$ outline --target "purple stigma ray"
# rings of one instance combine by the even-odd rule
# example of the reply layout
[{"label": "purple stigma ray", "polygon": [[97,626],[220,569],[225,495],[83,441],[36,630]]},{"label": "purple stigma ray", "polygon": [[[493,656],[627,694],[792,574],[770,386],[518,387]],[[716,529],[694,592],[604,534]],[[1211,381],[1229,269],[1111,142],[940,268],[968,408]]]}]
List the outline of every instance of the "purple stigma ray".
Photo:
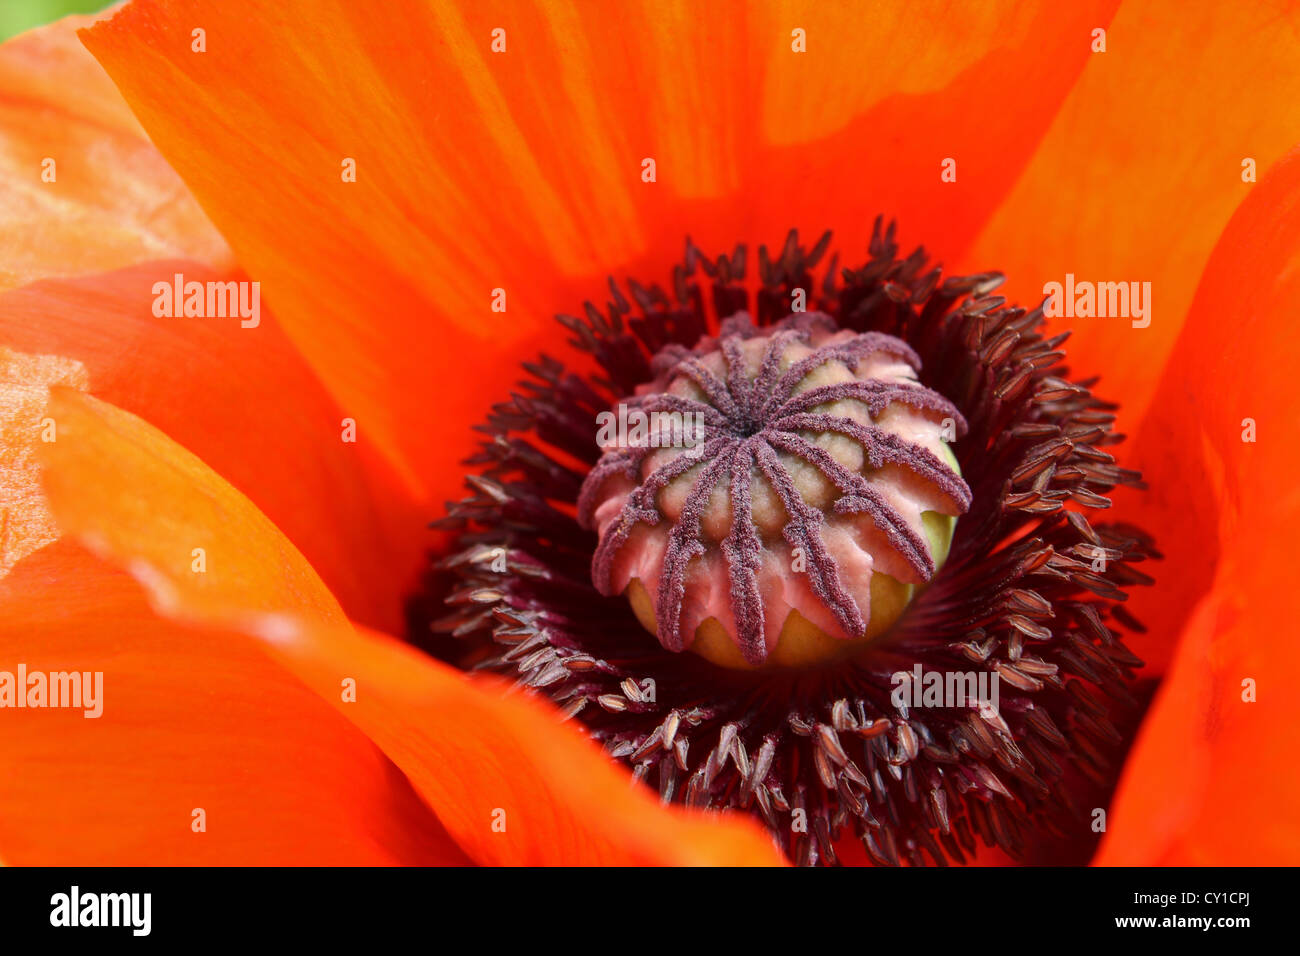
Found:
[{"label": "purple stigma ray", "polygon": [[885,533],[891,544],[925,580],[929,581],[935,570],[928,544],[922,536],[916,533],[862,476],[849,472],[827,452],[801,436],[781,433],[776,433],[768,438],[769,445],[798,456],[819,468],[843,493],[834,506],[836,513],[867,513],[877,528]]},{"label": "purple stigma ray", "polygon": [[[949,497],[956,508],[963,512],[969,508],[972,499],[969,487],[949,466],[927,449],[903,439],[876,426],[870,426],[849,418],[822,413],[816,414],[799,413],[781,418],[774,422],[774,427],[784,431],[838,432],[852,438],[865,447],[868,464],[876,470],[887,464],[896,464],[907,468],[932,484]],[[964,424],[959,418],[959,431],[964,430]]]},{"label": "purple stigma ray", "polygon": [[598,492],[606,479],[621,474],[631,480],[635,480],[640,463],[650,449],[638,449],[631,451],[617,451],[605,454],[592,469],[587,480],[580,490],[576,508],[580,519],[585,524],[590,524],[593,518],[595,509],[598,505]]},{"label": "purple stigma ray", "polygon": [[751,422],[754,414],[754,406],[755,393],[744,375],[744,362],[737,335],[721,339],[720,344],[727,366],[727,388],[737,403],[739,416],[747,423]]},{"label": "purple stigma ray", "polygon": [[961,416],[954,406],[940,395],[921,386],[906,386],[874,380],[860,381],[856,380],[812,388],[789,399],[777,409],[777,413],[788,414],[807,411],[817,406],[845,399],[855,399],[865,402],[873,416],[880,414],[888,404],[896,401],[920,410],[939,412],[942,416],[957,419]]},{"label": "purple stigma ray", "polygon": [[[638,524],[656,525],[663,518],[656,505],[657,494],[670,483],[694,467],[698,462],[685,455],[680,455],[652,473],[630,496],[621,511],[614,529],[602,538],[593,556],[593,583],[601,594],[612,594],[610,583],[615,556]],[[710,458],[717,454],[725,443],[724,438],[715,438],[706,443],[702,457]]]},{"label": "purple stigma ray", "polygon": [[791,519],[783,529],[783,535],[792,548],[801,548],[807,557],[810,584],[814,592],[831,611],[840,625],[850,634],[861,634],[866,628],[866,622],[855,600],[844,589],[839,577],[837,564],[827,549],[820,532],[824,517],[820,511],[806,504],[795,488],[791,476],[781,464],[769,442],[758,447],[756,458],[763,473],[776,492]]},{"label": "purple stigma ray", "polygon": [[[668,536],[659,581],[645,583],[654,595],[658,641],[668,650],[682,651],[694,637],[683,633],[683,608],[697,562],[714,549],[725,559],[734,641],[746,662],[757,666],[767,658],[766,614],[759,576],[765,549],[771,547],[755,520],[752,482],[764,480],[784,510],[783,540],[805,556],[808,588],[847,635],[863,635],[868,626],[862,609],[843,583],[839,564],[826,545],[823,528],[829,515],[863,515],[924,582],[936,572],[928,540],[894,508],[864,474],[849,470],[809,436],[832,432],[861,444],[865,464],[874,470],[897,465],[926,482],[959,514],[970,508],[971,492],[964,480],[929,449],[881,427],[823,410],[823,406],[852,400],[875,417],[896,402],[928,417],[952,418],[958,436],[967,430],[967,423],[952,402],[920,384],[871,378],[839,382],[796,391],[809,374],[835,361],[855,372],[866,356],[885,353],[918,372],[921,360],[907,343],[880,332],[861,333],[845,341],[813,347],[813,333],[835,330],[827,317],[814,314],[795,316],[763,332],[770,337],[751,380],[746,373],[743,342],[759,334],[745,314],[724,321],[718,338],[705,338],[692,350],[676,347],[652,358],[658,391],[629,399],[627,404],[647,412],[666,411],[699,414],[710,431],[702,454],[679,453],[640,480],[603,531],[592,559],[592,580],[600,594],[614,594],[614,563],[639,524],[654,528],[664,520],[659,494],[697,468]],[[635,482],[646,466],[649,449],[607,449],[584,481],[578,499],[578,517],[584,527],[593,528],[604,484],[618,475]],[[825,512],[805,502],[789,469],[796,459],[818,470],[839,493]],[[718,543],[705,539],[704,520],[715,491],[725,480],[732,514],[729,533]],[[679,380],[689,381],[704,394],[701,400],[662,390]],[[795,342],[813,349],[781,371],[786,350]],[[727,368],[724,378],[706,368],[701,358],[720,352]]]},{"label": "purple stigma ray", "polygon": [[730,448],[708,463],[696,478],[688,494],[677,522],[670,533],[669,544],[665,553],[656,609],[659,641],[666,649],[676,651],[684,649],[685,643],[681,630],[681,608],[685,595],[688,566],[692,559],[705,553],[707,549],[701,538],[701,527],[705,510],[722,473],[730,469],[731,460],[735,457],[737,449]]},{"label": "purple stigma ray", "polygon": [[843,345],[825,347],[791,365],[771,389],[762,410],[765,415],[771,411],[773,404],[780,405],[788,400],[797,384],[814,370],[832,361],[838,361],[855,370],[863,357],[876,352],[887,352],[901,358],[915,371],[919,370],[920,362],[914,351],[900,340],[887,341],[892,337],[877,333],[866,333]]},{"label": "purple stigma ray", "polygon": [[733,396],[726,384],[710,372],[695,358],[681,364],[680,370],[704,391],[710,403],[733,423],[739,414],[736,404],[737,396]]},{"label": "purple stigma ray", "polygon": [[766,658],[765,617],[757,572],[761,564],[762,540],[752,519],[752,495],[749,477],[757,440],[752,438],[742,443],[733,462],[731,477],[732,529],[722,546],[729,567],[731,604],[736,627],[736,641],[745,660],[752,664],[759,664]]},{"label": "purple stigma ray", "polygon": [[776,379],[780,372],[780,360],[787,346],[793,341],[803,341],[807,339],[806,333],[801,333],[791,330],[784,330],[772,335],[761,363],[759,373],[754,382],[752,391],[755,398],[759,395],[771,393]]}]

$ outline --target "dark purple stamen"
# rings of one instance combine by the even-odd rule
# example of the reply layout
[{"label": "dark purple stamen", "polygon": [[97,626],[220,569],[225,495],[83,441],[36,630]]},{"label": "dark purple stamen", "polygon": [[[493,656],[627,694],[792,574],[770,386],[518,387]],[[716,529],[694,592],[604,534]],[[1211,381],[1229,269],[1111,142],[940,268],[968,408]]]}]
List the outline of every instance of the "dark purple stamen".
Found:
[{"label": "dark purple stamen", "polygon": [[[450,504],[441,525],[458,533],[459,546],[430,572],[424,601],[411,602],[412,640],[464,668],[494,672],[549,700],[666,802],[749,813],[763,822],[797,864],[835,864],[845,840],[854,839],[878,865],[966,862],[981,843],[1035,863],[1087,863],[1095,843],[1090,808],[1105,806],[1124,754],[1152,685],[1134,674],[1142,661],[1125,645],[1126,633],[1145,630],[1123,604],[1129,587],[1152,582],[1139,565],[1160,555],[1140,528],[1101,520],[1115,490],[1142,488],[1139,474],[1116,463],[1115,406],[1090,392],[1094,381],[1071,381],[1062,346],[1069,333],[1046,330],[1042,307],[1020,307],[992,294],[1004,278],[995,272],[944,278],[921,249],[902,255],[893,226],[877,220],[865,258],[844,268],[825,235],[808,251],[793,231],[778,249],[707,256],[690,242],[669,286],[611,283],[608,305],[559,318],[591,373],[547,355],[525,364],[526,379],[485,416],[464,499]],[[789,312],[795,288],[843,331],[906,341],[918,379],[954,402],[969,428],[954,450],[969,488],[945,482],[943,465],[870,425],[812,409],[764,420],[777,434],[764,443],[778,456],[816,455],[797,440],[837,431],[862,445],[869,467],[917,468],[927,488],[965,508],[943,567],[892,628],[890,640],[811,672],[725,670],[697,655],[662,652],[649,641],[625,598],[600,595],[590,579],[595,549],[620,547],[611,525],[602,542],[589,528],[600,499],[592,486],[619,479],[658,489],[721,454],[722,439],[695,461],[683,456],[644,477],[648,447],[605,454],[592,441],[592,419],[628,394],[641,410],[702,413],[712,441],[730,420],[707,402],[662,393],[663,379],[712,334],[728,363],[727,392],[737,395],[733,349],[754,336],[770,336],[750,395],[789,397],[778,358],[813,320]],[[929,672],[971,672],[1001,680],[1000,710],[992,715],[966,708],[900,706],[892,699],[893,675],[918,666]],[[753,516],[750,475],[761,469],[752,433],[726,467],[733,514]],[[768,548],[743,516],[718,545],[727,564],[760,567]],[[861,510],[885,527],[887,514],[852,478],[829,469],[841,497],[824,517]],[[730,596],[750,660],[758,641],[762,590],[748,587]],[[668,537],[653,521],[653,489],[624,528]],[[742,435],[762,419],[763,403],[737,403]],[[746,261],[758,265],[757,288],[746,282]],[[891,547],[908,555],[905,524]]]}]

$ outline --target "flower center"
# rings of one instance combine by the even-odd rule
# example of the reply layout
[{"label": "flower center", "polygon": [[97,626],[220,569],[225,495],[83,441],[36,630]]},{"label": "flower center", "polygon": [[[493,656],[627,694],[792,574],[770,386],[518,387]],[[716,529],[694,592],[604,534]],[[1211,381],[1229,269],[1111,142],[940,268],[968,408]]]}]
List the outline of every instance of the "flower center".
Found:
[{"label": "flower center", "polygon": [[[957,516],[968,509],[972,497],[947,446],[967,425],[950,401],[916,381],[921,361],[907,344],[891,335],[840,330],[827,315],[799,314],[761,331],[741,312],[690,350],[675,345],[664,349],[651,362],[658,375],[623,404],[651,425],[641,441],[602,441],[602,457],[586,478],[579,499],[579,520],[601,536],[592,563],[593,584],[603,595],[624,594],[642,624],[670,651],[690,650],[721,666],[737,668],[810,666],[845,656],[887,632],[946,559]],[[702,423],[699,435],[676,427],[679,420]]]},{"label": "flower center", "polygon": [[[690,242],[669,287],[610,281],[608,306],[558,318],[594,370],[583,373],[548,355],[526,365],[523,386],[489,411],[465,496],[438,525],[459,533],[461,545],[429,574],[427,597],[449,613],[412,603],[413,640],[466,669],[495,672],[552,701],[666,802],[751,813],[802,864],[834,863],[843,840],[857,839],[875,864],[966,862],[981,843],[1029,860],[1059,862],[1052,833],[1091,833],[1084,811],[1103,804],[1134,713],[1134,670],[1142,664],[1121,638],[1143,627],[1124,607],[1128,587],[1152,583],[1140,564],[1160,556],[1150,536],[1132,525],[1101,520],[1114,488],[1141,487],[1140,474],[1117,464],[1114,406],[1067,376],[1063,332],[1048,336],[1041,307],[1024,309],[996,296],[1000,273],[943,277],[920,249],[901,257],[894,228],[877,219],[865,260],[844,268],[825,235],[809,250],[792,231],[774,256],[762,245],[747,283],[747,246],[709,258]],[[608,421],[613,408],[617,427],[593,440],[592,421]],[[1089,859],[1087,841],[1069,849],[1073,863]],[[795,301],[811,301],[820,313],[790,313]]]}]

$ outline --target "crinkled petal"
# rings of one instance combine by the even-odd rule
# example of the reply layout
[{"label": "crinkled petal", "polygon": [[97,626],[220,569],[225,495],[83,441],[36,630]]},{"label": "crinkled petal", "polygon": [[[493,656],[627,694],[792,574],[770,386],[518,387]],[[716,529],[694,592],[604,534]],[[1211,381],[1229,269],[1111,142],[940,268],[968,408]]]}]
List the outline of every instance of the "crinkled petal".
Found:
[{"label": "crinkled petal", "polygon": [[[267,310],[259,308],[257,322],[239,317],[171,315],[177,275],[182,283],[242,283],[245,304],[253,302],[248,277],[238,273],[216,273],[193,261],[156,261],[95,275],[38,282],[0,295],[0,345],[48,363],[72,363],[83,378],[82,387],[103,400],[142,417],[187,448],[252,499],[308,559],[352,617],[378,627],[400,627],[402,593],[411,587],[431,537],[424,526],[428,516],[402,488],[379,454],[365,427],[348,422]],[[169,309],[154,308],[161,297]]]},{"label": "crinkled petal", "polygon": [[77,30],[94,22],[92,17],[71,17],[23,34],[0,45],[0,291],[45,277],[72,276],[109,270],[152,259],[191,258],[218,270],[231,266],[231,252],[174,171],[153,146],[107,75],[76,37]]}]

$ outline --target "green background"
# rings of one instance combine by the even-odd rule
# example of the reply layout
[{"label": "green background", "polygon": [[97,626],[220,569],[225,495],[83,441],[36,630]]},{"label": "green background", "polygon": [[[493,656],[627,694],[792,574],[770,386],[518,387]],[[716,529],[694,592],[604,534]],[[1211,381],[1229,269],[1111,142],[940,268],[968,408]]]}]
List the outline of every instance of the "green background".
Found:
[{"label": "green background", "polygon": [[0,41],[31,28],[47,23],[72,13],[89,13],[105,8],[112,0],[0,0]]}]

